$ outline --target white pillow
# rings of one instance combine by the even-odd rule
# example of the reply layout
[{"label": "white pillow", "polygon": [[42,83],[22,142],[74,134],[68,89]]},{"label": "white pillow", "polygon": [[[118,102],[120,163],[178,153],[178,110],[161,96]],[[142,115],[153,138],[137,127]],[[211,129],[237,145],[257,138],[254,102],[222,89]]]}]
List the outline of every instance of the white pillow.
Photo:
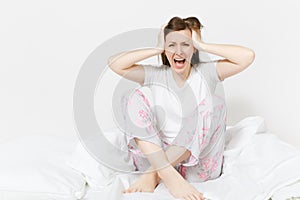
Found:
[{"label": "white pillow", "polygon": [[88,185],[92,188],[100,189],[108,185],[114,180],[116,173],[115,171],[100,164],[99,164],[97,160],[93,158],[90,154],[83,146],[80,142],[78,142],[74,151],[68,160],[67,163],[69,166],[83,175]]},{"label": "white pillow", "polygon": [[233,126],[227,127],[225,135],[225,143],[224,160],[223,173],[227,173],[227,170],[228,166],[234,162],[248,143],[249,143],[254,135],[258,133],[263,133],[267,132],[267,126],[266,126],[264,118],[263,118],[259,116],[255,116],[253,117],[247,117],[242,120],[235,125]]},{"label": "white pillow", "polygon": [[245,118],[236,124],[236,125],[228,127],[226,130],[226,143],[225,141],[226,150],[240,149],[244,147],[250,140],[253,135],[257,133],[265,132],[268,130],[267,129],[264,118],[263,118],[259,116],[255,116],[253,117],[249,117]]},{"label": "white pillow", "polygon": [[4,197],[5,200],[21,200],[38,200],[55,199],[72,200],[79,199],[85,194],[85,185],[86,183],[83,176],[65,164],[66,158],[70,155],[72,148],[76,143],[77,139],[74,137],[73,139],[57,136],[42,136],[37,135],[33,136],[27,136],[10,141],[0,145],[0,197]]},{"label": "white pillow", "polygon": [[[120,174],[120,173],[110,168],[105,166],[97,161],[85,148],[80,142],[78,142],[75,149],[72,154],[68,160],[67,164],[72,168],[78,172],[83,174],[87,183],[91,188],[95,190],[100,189],[109,185],[115,180],[116,176]],[[126,140],[123,133],[117,128],[111,128],[113,129],[103,130],[103,134],[108,140],[111,144],[124,151],[128,151]],[[129,162],[129,166],[132,166],[132,172],[134,169],[132,158]]]}]

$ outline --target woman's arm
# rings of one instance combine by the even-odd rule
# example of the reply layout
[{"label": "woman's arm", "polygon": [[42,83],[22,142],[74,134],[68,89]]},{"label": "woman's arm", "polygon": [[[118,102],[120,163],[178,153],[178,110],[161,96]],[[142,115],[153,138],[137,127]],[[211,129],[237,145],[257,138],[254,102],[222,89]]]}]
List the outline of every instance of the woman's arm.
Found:
[{"label": "woman's arm", "polygon": [[246,47],[239,46],[235,45],[221,44],[210,44],[202,42],[195,32],[193,32],[193,39],[194,45],[199,51],[203,51],[217,55],[226,58],[218,61],[216,66],[219,77],[222,81],[226,78],[227,78],[240,72],[247,68],[250,64],[254,61],[255,55],[254,51]]},{"label": "woman's arm", "polygon": [[139,83],[142,85],[144,82],[145,75],[143,66],[136,64],[136,63],[153,56],[161,54],[164,51],[160,48],[149,48],[147,49],[142,49],[125,52],[115,55],[109,58],[108,62],[108,66],[115,72],[120,75],[128,79]]},{"label": "woman's arm", "polygon": [[160,30],[160,32],[158,36],[158,42],[156,47],[155,48],[151,48],[135,50],[127,52],[124,52],[113,56],[109,58],[108,62],[108,66],[115,72],[120,75],[130,80],[137,82],[142,85],[143,85],[145,77],[144,69],[142,65],[135,64],[143,60],[153,56],[161,54],[164,50],[164,34],[163,30],[166,25],[163,25]]}]

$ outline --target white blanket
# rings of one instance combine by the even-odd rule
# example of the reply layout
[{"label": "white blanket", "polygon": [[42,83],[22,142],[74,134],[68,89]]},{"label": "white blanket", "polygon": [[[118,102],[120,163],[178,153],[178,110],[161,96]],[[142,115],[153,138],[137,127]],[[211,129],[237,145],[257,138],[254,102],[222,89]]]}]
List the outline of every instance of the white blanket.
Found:
[{"label": "white blanket", "polygon": [[[54,136],[28,136],[0,145],[0,200],[63,200],[99,200],[104,199],[119,200],[169,200],[174,199],[169,193],[163,182],[159,184],[154,193],[133,193],[124,195],[120,192],[137,179],[138,175],[118,173],[99,164],[82,146],[77,144],[76,152],[74,148],[78,142],[77,138],[65,138]],[[238,200],[243,199],[262,200],[266,199],[279,200],[295,197],[300,197],[300,154],[299,150],[281,141],[273,134],[267,131],[263,117],[248,117],[233,126],[226,129],[226,145],[223,175],[217,179],[201,183],[192,183],[207,199]],[[110,141],[114,144],[120,146],[124,145],[118,134],[114,130],[107,133]]]},{"label": "white blanket", "polygon": [[[131,174],[120,174],[99,164],[85,149],[78,145],[75,152],[74,148],[78,142],[77,138],[65,138],[54,136],[31,136],[8,142],[0,145],[0,200],[63,200],[74,200],[78,199],[85,200],[148,200],[174,200],[163,183],[159,184],[154,193],[135,193],[122,195],[121,191],[129,186],[139,176]],[[293,147],[283,142],[273,134],[267,131],[263,117],[248,117],[226,130],[226,143],[223,176],[203,183],[192,183],[208,199],[217,200],[234,200],[238,199],[267,200],[272,196],[272,200],[280,200],[300,196],[300,150]],[[122,146],[124,141],[118,138],[119,134],[114,131],[107,132],[109,140],[115,145]]]},{"label": "white blanket", "polygon": [[[267,132],[263,119],[259,117],[251,117],[243,120],[235,126],[229,128],[227,132],[227,141],[225,153],[224,171],[220,178],[201,183],[191,183],[203,193],[206,199],[219,200],[232,200],[241,199],[245,200],[250,199],[259,200],[270,199],[274,193],[274,198],[280,196],[284,196],[287,192],[288,185],[300,180],[300,154],[300,150],[293,147],[283,142],[273,134]],[[154,193],[133,193],[124,195],[120,193],[121,190],[128,187],[137,177],[136,175],[128,175],[124,174],[115,176],[115,180],[102,190],[98,189],[90,189],[83,200],[105,199],[142,200],[171,200],[175,199],[169,193],[162,182],[159,184]],[[298,185],[298,191],[300,191],[300,185],[293,184],[294,190]]]}]

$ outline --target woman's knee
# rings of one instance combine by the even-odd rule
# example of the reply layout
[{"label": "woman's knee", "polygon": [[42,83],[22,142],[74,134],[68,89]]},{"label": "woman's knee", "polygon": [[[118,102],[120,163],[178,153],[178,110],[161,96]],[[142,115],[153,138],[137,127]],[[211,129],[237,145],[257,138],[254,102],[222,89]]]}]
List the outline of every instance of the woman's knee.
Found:
[{"label": "woman's knee", "polygon": [[186,148],[181,146],[171,145],[167,150],[166,152],[171,163],[177,164],[185,160],[188,160],[192,154],[191,155],[191,151]]},{"label": "woman's knee", "polygon": [[158,136],[154,135],[153,136],[145,138],[134,137],[134,140],[137,147],[141,150],[143,149],[141,148],[160,149],[165,149],[164,144],[163,146],[163,141]]}]

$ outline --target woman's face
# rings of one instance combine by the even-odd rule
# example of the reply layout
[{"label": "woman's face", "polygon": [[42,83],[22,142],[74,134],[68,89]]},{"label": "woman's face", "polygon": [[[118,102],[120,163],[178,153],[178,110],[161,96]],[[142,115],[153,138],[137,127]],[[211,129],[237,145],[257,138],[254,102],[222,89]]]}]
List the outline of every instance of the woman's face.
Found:
[{"label": "woman's face", "polygon": [[165,53],[168,60],[170,64],[172,69],[179,74],[184,76],[185,78],[188,74],[191,66],[191,59],[195,49],[194,48],[192,40],[192,35],[190,30],[189,29],[185,29],[185,30],[171,32],[166,35],[165,48]]}]

